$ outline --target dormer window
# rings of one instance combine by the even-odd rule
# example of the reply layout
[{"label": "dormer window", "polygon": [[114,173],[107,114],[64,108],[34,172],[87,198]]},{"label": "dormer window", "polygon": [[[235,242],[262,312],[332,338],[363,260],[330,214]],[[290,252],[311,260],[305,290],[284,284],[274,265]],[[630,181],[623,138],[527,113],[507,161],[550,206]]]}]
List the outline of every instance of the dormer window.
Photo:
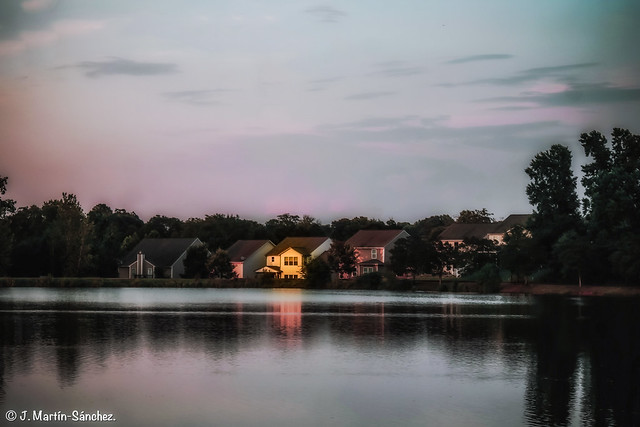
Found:
[{"label": "dormer window", "polygon": [[375,248],[373,249],[371,249],[371,259],[377,259],[377,249]]}]

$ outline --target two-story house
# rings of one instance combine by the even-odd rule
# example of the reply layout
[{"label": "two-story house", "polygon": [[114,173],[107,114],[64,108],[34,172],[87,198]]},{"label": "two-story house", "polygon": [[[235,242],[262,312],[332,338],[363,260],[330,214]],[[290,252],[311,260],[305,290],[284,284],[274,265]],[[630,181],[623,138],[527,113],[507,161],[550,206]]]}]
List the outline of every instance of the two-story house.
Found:
[{"label": "two-story house", "polygon": [[266,254],[266,266],[255,271],[259,273],[273,274],[277,278],[294,279],[303,278],[302,267],[311,260],[321,255],[330,248],[332,242],[330,238],[324,237],[287,237]]},{"label": "two-story house", "polygon": [[238,240],[231,246],[227,250],[232,264],[238,278],[253,278],[256,270],[265,266],[266,254],[276,246],[269,240]]},{"label": "two-story house", "polygon": [[361,275],[381,271],[390,266],[391,258],[391,250],[399,239],[406,238],[410,235],[404,230],[360,230],[345,242],[354,249],[356,257],[356,275]]}]

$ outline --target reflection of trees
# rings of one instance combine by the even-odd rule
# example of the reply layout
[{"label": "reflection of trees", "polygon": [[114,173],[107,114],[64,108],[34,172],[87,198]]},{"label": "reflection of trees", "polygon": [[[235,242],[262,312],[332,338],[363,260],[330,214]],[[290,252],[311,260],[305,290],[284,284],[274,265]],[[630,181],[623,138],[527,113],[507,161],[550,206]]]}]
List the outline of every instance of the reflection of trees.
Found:
[{"label": "reflection of trees", "polygon": [[591,359],[590,404],[594,419],[596,425],[640,426],[640,324],[637,316],[638,300],[631,300],[613,300],[606,304],[598,304],[593,311],[589,338]]},{"label": "reflection of trees", "polygon": [[[145,351],[178,358],[183,352],[198,352],[214,363],[223,362],[245,351],[264,346],[266,337],[272,345],[289,346],[292,340],[306,346],[325,345],[328,338],[335,347],[374,355],[378,352],[404,352],[429,347],[441,352],[454,368],[485,370],[495,367],[505,373],[509,369],[520,379],[523,366],[529,366],[525,396],[525,419],[539,424],[558,425],[570,423],[573,409],[580,406],[580,418],[586,424],[640,425],[640,325],[635,318],[634,301],[588,300],[586,306],[576,307],[573,300],[558,298],[540,299],[534,319],[509,315],[530,314],[531,307],[526,305],[482,306],[471,304],[395,305],[378,302],[337,304],[308,302],[288,296],[281,300],[241,305],[235,303],[209,312],[121,312],[98,311],[0,312],[0,404],[5,398],[3,393],[12,379],[21,374],[27,375],[36,369],[57,372],[60,386],[72,386],[85,371],[107,369],[112,358],[125,363]],[[585,319],[579,321],[580,309]]]},{"label": "reflection of trees", "polygon": [[69,386],[73,384],[78,374],[80,359],[80,350],[79,345],[84,335],[79,323],[77,316],[73,313],[58,313],[54,320],[53,339],[55,343],[55,349],[59,383],[64,386]]},{"label": "reflection of trees", "polygon": [[531,364],[525,398],[525,417],[530,420],[543,425],[565,425],[569,422],[570,410],[570,404],[576,389],[575,385],[577,361],[580,349],[580,325],[576,319],[578,313],[570,305],[570,301],[564,298],[550,298],[536,306],[539,310],[535,318],[536,332],[534,336],[533,348],[535,355],[531,360]]},{"label": "reflection of trees", "polygon": [[526,393],[526,418],[538,424],[553,425],[567,425],[571,420],[572,411],[576,412],[582,424],[590,425],[640,425],[640,325],[637,321],[636,307],[637,301],[601,299],[576,301],[564,298],[548,298],[536,306],[540,309],[536,319],[537,334],[534,341],[535,358],[532,362]]}]

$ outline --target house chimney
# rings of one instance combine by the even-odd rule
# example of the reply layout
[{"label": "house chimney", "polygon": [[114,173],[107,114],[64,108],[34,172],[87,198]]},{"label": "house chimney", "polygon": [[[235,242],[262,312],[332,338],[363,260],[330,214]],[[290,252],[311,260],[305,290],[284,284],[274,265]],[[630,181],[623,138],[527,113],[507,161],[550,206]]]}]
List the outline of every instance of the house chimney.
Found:
[{"label": "house chimney", "polygon": [[144,273],[144,267],[145,255],[140,251],[137,255],[137,262],[136,275],[139,277],[143,277]]}]

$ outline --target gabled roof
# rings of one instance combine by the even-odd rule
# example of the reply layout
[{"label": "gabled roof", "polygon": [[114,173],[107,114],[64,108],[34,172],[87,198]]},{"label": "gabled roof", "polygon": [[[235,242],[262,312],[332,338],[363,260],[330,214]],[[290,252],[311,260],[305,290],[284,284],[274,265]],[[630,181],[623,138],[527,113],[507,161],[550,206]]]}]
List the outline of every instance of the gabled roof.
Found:
[{"label": "gabled roof", "polygon": [[408,234],[403,230],[360,230],[345,242],[352,248],[359,247],[384,247],[403,233]]},{"label": "gabled roof", "polygon": [[520,225],[524,227],[531,216],[531,214],[512,214],[497,224],[496,228],[491,233],[496,233],[503,234],[510,230],[517,225]]},{"label": "gabled roof", "polygon": [[293,248],[303,255],[309,255],[330,238],[324,237],[287,237],[266,254],[268,256],[275,256],[280,254],[290,248]]},{"label": "gabled roof", "polygon": [[268,243],[272,246],[276,246],[269,240],[238,240],[231,246],[227,249],[231,262],[242,262],[255,253],[259,249]]},{"label": "gabled roof", "polygon": [[202,244],[198,238],[145,238],[134,247],[123,259],[123,264],[130,265],[136,261],[137,253],[142,252],[145,256],[146,260],[158,267],[164,267],[173,265],[188,248],[195,243]]}]

